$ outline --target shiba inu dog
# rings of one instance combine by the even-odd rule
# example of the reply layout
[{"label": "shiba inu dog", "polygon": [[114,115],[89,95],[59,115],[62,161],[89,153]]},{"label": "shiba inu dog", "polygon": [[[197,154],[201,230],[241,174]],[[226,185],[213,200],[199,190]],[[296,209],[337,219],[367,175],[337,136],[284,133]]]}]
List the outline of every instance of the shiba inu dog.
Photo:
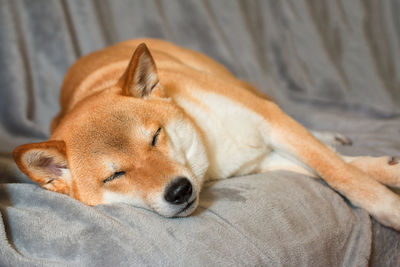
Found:
[{"label": "shiba inu dog", "polygon": [[355,205],[363,208],[384,225],[400,230],[400,197],[383,185],[400,186],[400,163],[395,157],[343,157],[321,141],[334,140],[345,143],[349,141],[342,136],[326,133],[312,133],[286,114],[273,102],[249,84],[236,78],[225,68],[205,55],[179,47],[165,41],[150,39],[141,39],[123,42],[81,58],[68,71],[62,88],[61,111],[53,121],[51,138],[45,142],[22,145],[15,149],[14,158],[20,169],[33,180],[46,189],[68,195],[89,205],[122,202],[146,208],[166,217],[178,217],[190,215],[196,208],[203,182],[208,178],[221,179],[239,175],[259,173],[275,170],[287,170],[322,178],[333,188],[345,196]]}]

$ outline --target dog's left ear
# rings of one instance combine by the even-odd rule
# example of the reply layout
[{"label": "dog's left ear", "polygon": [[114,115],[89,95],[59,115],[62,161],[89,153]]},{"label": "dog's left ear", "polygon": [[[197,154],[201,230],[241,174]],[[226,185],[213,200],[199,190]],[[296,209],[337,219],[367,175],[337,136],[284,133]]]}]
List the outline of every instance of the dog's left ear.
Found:
[{"label": "dog's left ear", "polygon": [[23,172],[33,180],[43,187],[49,190],[69,195],[71,191],[71,176],[66,156],[66,150],[64,141],[49,140],[45,142],[22,145],[16,148],[13,153],[14,158],[19,168]]},{"label": "dog's left ear", "polygon": [[125,72],[118,82],[118,84],[121,88],[123,94],[127,96],[131,96],[140,98],[148,96],[158,87],[159,79],[158,80],[157,69],[155,63],[147,46],[142,42],[136,49],[133,55]]}]

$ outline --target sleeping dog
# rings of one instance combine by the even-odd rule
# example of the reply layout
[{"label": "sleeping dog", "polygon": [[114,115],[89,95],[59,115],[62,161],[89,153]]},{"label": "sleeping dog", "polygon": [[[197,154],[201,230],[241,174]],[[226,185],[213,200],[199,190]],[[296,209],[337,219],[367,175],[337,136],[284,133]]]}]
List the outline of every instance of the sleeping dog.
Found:
[{"label": "sleeping dog", "polygon": [[286,114],[272,101],[249,84],[238,79],[225,68],[205,55],[179,47],[165,41],[150,39],[141,39],[123,42],[81,58],[73,65],[66,75],[62,90],[61,111],[52,123],[52,135],[48,141],[19,146],[14,152],[15,161],[22,171],[44,188],[68,195],[89,205],[122,202],[149,209],[167,217],[189,216],[197,207],[202,184],[207,178],[221,179],[239,175],[259,173],[275,170],[287,170],[322,178],[333,188],[345,196],[355,205],[364,209],[384,225],[400,230],[400,197],[383,185],[400,186],[400,165],[398,159],[391,157],[344,157],[323,143],[331,141],[348,142],[343,136],[327,133],[312,133]]}]

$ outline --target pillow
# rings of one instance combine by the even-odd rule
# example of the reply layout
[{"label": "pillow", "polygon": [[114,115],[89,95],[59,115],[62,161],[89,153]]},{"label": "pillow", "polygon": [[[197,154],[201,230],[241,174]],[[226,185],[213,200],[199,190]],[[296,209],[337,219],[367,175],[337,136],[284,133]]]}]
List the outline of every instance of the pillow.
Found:
[{"label": "pillow", "polygon": [[371,226],[368,213],[356,208],[351,208],[341,196],[322,183],[308,177],[289,172],[270,172],[272,173],[232,178],[206,184],[202,192],[199,208],[192,216],[185,218],[164,218],[150,211],[123,204],[103,205],[89,207],[69,197],[41,189],[37,185],[23,184],[0,184],[0,205],[5,229],[0,226],[0,265],[42,264],[47,265],[67,264],[91,266],[158,265],[189,265],[194,266],[217,265],[225,266],[229,265],[338,266],[352,266],[367,265],[370,253],[371,237]]}]

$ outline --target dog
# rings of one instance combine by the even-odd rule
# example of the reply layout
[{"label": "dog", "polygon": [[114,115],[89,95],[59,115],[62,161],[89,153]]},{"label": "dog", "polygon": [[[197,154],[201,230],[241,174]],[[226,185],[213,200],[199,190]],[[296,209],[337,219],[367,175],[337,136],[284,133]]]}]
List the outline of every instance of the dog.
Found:
[{"label": "dog", "polygon": [[120,43],[80,58],[67,72],[62,88],[61,110],[51,124],[52,132],[49,141],[22,145],[15,149],[13,155],[19,169],[45,189],[68,195],[88,205],[93,205],[121,202],[148,209],[167,217],[182,217],[190,215],[198,206],[200,189],[206,179],[222,179],[234,176],[267,172],[275,170],[286,170],[322,178],[334,189],[341,193],[355,205],[364,209],[381,223],[400,231],[400,197],[384,185],[400,187],[400,161],[393,157],[348,157],[339,155],[328,145],[335,141],[348,144],[349,140],[339,134],[311,132],[282,111],[276,103],[249,84],[237,78],[223,66],[203,54],[180,47],[165,41],[153,39],[139,39]]}]

